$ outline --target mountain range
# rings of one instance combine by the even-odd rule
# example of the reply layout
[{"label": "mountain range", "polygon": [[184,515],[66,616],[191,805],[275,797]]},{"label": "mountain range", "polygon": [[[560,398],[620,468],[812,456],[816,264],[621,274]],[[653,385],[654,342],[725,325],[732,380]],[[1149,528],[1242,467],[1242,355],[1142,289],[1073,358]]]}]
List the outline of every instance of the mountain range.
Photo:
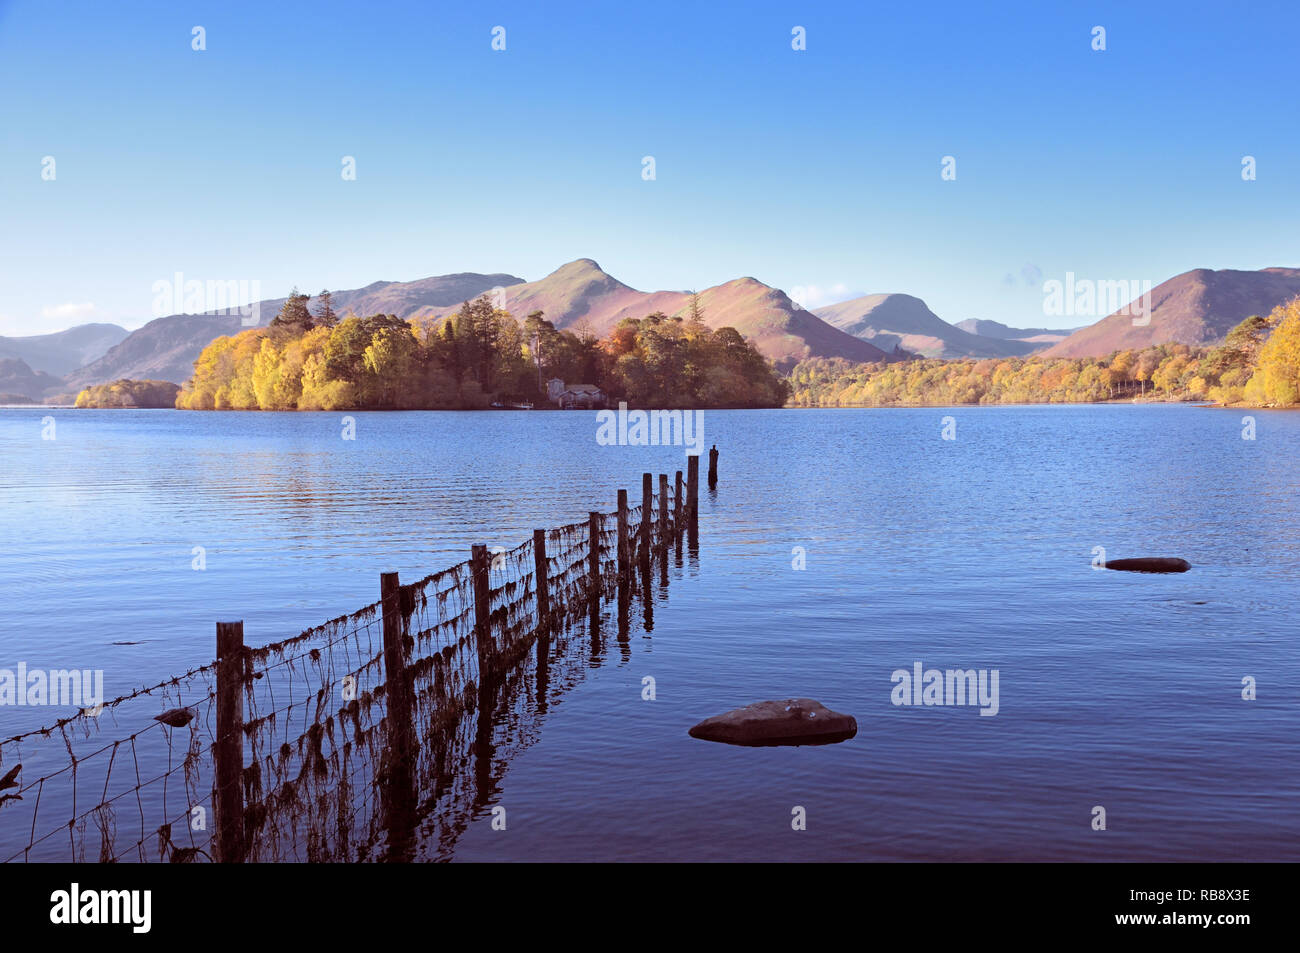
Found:
[{"label": "mountain range", "polygon": [[1237,323],[1253,315],[1267,315],[1275,306],[1300,294],[1300,269],[1273,267],[1255,271],[1195,269],[1178,275],[1154,287],[1150,294],[1151,310],[1148,323],[1136,324],[1132,313],[1120,311],[1078,331],[1042,352],[1047,357],[1080,357],[1105,355],[1117,350],[1174,342],[1191,345],[1209,343],[1223,338]]},{"label": "mountain range", "polygon": [[129,335],[128,330],[115,324],[91,323],[74,327],[63,331],[40,335],[11,337],[0,336],[0,359],[20,360],[33,370],[60,376],[67,374],[98,358]]},{"label": "mountain range", "polygon": [[[122,378],[168,380],[179,384],[189,379],[194,363],[205,346],[218,336],[236,334],[246,329],[240,314],[176,314],[152,320],[98,357],[67,376],[68,387],[73,390]],[[332,307],[342,315],[350,311],[358,315],[392,313],[404,318],[428,315],[463,302],[497,286],[520,284],[523,280],[507,274],[484,275],[460,273],[406,282],[375,282],[362,288],[331,293]],[[276,315],[287,299],[278,298],[259,301],[257,324],[265,325]]]},{"label": "mountain range", "polygon": [[[733,326],[783,371],[806,357],[838,357],[857,362],[878,362],[916,356],[939,358],[1005,358],[1037,353],[1050,357],[1104,356],[1114,350],[1170,342],[1200,344],[1220,339],[1245,316],[1269,313],[1275,305],[1300,294],[1300,268],[1267,268],[1257,271],[1194,269],[1153,288],[1151,321],[1137,326],[1129,314],[1117,313],[1080,329],[1012,328],[995,321],[968,319],[952,325],[932,312],[921,298],[899,293],[868,295],[807,311],[784,292],[747,276],[699,291],[698,302],[710,327]],[[533,282],[506,273],[458,273],[405,282],[379,281],[358,289],[332,292],[332,305],[339,315],[389,313],[402,318],[432,320],[454,313],[464,301],[498,289],[506,307],[518,320],[539,309],[558,329],[585,330],[603,336],[621,320],[657,312],[683,317],[690,311],[693,295],[688,290],[639,291],[605,273],[595,261],[584,258],[569,263]],[[51,335],[0,338],[0,393],[49,397],[122,378],[186,381],[201,350],[216,337],[246,329],[240,314],[174,314],[152,320],[133,332],[111,324],[87,324]],[[261,301],[257,324],[269,323],[286,299]]]},{"label": "mountain range", "polygon": [[991,358],[1022,356],[1040,348],[1042,344],[1001,336],[983,336],[947,322],[935,315],[921,299],[909,295],[895,293],[869,295],[816,309],[814,313],[830,324],[887,350],[899,349],[926,357],[947,359],[964,357]]},{"label": "mountain range", "polygon": [[[332,306],[340,314],[390,313],[405,319],[434,319],[455,313],[465,300],[503,288],[506,308],[519,319],[538,309],[559,329],[586,329],[603,336],[624,317],[642,317],[659,310],[671,316],[688,312],[692,295],[686,291],[641,292],[611,277],[590,259],[579,259],[532,283],[508,274],[461,273],[409,282],[375,282],[361,289],[331,292]],[[889,360],[890,355],[869,342],[844,333],[799,307],[783,292],[751,278],[740,278],[698,293],[705,323],[712,327],[733,326],[756,345],[760,351],[784,369],[809,356],[842,357],[859,362]],[[152,320],[93,361],[66,376],[72,390],[120,378],[148,378],[183,382],[191,375],[193,362],[212,339],[244,330],[241,315],[177,314]],[[265,324],[278,312],[285,298],[260,301],[260,323]]]},{"label": "mountain range", "polygon": [[957,322],[955,326],[971,334],[985,337],[1024,342],[1036,348],[1046,347],[1062,340],[1081,328],[1060,329],[1038,328],[1029,328],[1021,329],[1010,327],[998,321],[981,319],[967,319]]}]

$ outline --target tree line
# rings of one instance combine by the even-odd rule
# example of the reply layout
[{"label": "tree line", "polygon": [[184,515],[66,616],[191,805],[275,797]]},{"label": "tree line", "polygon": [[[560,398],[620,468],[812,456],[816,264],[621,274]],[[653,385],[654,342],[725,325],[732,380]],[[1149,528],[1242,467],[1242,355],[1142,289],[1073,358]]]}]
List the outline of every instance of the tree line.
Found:
[{"label": "tree line", "polygon": [[1300,404],[1300,301],[1299,297],[1274,309],[1267,317],[1253,316],[1239,323],[1220,344],[1208,346],[1169,344],[1117,351],[1103,358],[1026,358],[937,360],[856,364],[840,359],[815,358],[802,361],[790,371],[791,406],[900,406],[1088,402],[1135,398],[1164,401],[1206,400],[1226,405],[1289,406]]},{"label": "tree line", "polygon": [[309,306],[310,297],[294,290],[269,325],[214,339],[196,360],[194,374],[175,399],[178,408],[200,410],[476,409],[500,400],[545,401],[545,382],[550,379],[598,385],[611,401],[649,407],[780,407],[789,389],[774,367],[732,327],[709,329],[696,301],[687,317],[655,313],[640,319],[624,319],[602,340],[589,331],[558,330],[540,310],[530,313],[522,323],[485,296],[464,303],[457,313],[444,319],[402,319],[390,314],[338,317],[326,291],[319,296],[315,312]]},{"label": "tree line", "polygon": [[74,406],[82,408],[169,408],[174,406],[180,388],[175,383],[159,380],[144,380],[121,379],[111,382],[92,386],[79,391]]}]

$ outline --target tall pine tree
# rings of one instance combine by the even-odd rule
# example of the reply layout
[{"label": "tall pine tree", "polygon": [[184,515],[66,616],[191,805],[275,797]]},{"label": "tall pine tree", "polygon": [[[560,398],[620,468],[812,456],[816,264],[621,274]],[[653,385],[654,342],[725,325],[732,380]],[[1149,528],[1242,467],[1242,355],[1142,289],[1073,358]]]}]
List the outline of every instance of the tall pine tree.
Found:
[{"label": "tall pine tree", "polygon": [[338,314],[332,309],[331,293],[325,288],[318,296],[318,307],[315,313],[315,324],[319,327],[333,328],[338,323]]},{"label": "tall pine tree", "polygon": [[271,322],[272,327],[281,328],[303,334],[314,326],[314,319],[307,306],[309,295],[299,293],[295,286],[280,311]]}]

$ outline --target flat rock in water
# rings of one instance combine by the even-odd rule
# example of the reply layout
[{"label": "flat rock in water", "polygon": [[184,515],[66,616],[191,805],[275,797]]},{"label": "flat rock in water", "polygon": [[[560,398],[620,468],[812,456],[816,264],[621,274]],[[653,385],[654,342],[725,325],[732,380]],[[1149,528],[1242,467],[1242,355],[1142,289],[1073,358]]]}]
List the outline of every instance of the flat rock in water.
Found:
[{"label": "flat rock in water", "polygon": [[806,745],[829,744],[847,740],[856,734],[857,724],[854,717],[829,710],[818,701],[804,698],[758,702],[708,718],[692,727],[688,732],[692,737],[731,744],[749,746]]},{"label": "flat rock in water", "polygon": [[1105,561],[1104,565],[1105,569],[1124,571],[1152,573],[1180,573],[1188,571],[1191,567],[1190,563],[1182,558],[1170,557],[1145,557]]}]

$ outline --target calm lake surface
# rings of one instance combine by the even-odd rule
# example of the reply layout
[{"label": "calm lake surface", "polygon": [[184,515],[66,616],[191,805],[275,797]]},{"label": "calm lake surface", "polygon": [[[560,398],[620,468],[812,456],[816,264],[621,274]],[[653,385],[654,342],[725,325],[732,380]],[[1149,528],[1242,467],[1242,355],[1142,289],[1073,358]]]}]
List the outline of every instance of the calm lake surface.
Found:
[{"label": "calm lake surface", "polygon": [[[699,558],[671,568],[648,631],[637,614],[628,644],[592,653],[547,706],[533,741],[512,757],[494,802],[508,808],[508,830],[492,831],[488,804],[477,812],[453,849],[461,860],[1300,860],[1300,636],[1294,607],[1300,590],[1300,414],[1255,412],[1257,439],[1242,440],[1242,413],[1181,406],[1061,406],[946,409],[706,412],[704,438],[722,452],[717,493],[701,488]],[[513,547],[538,527],[558,526],[613,507],[619,486],[639,497],[640,473],[685,470],[682,448],[598,447],[592,413],[356,413],[356,440],[341,440],[342,415],[0,409],[0,668],[103,668],[109,698],[212,660],[215,620],[244,619],[248,644],[266,644],[377,600],[381,570],[412,580],[466,558],[473,543]],[[830,747],[738,748],[690,739],[686,729],[702,718],[755,700],[806,695],[858,718],[857,737]],[[999,713],[982,718],[977,707],[895,707],[891,673],[923,667],[999,670]],[[1195,568],[1169,577],[1093,570],[1095,546],[1110,556],[1181,555]],[[0,737],[53,721],[68,709],[0,708]],[[791,830],[793,807],[806,808],[807,830]],[[1107,831],[1090,829],[1096,805],[1105,807]],[[957,440],[941,440],[944,416],[955,418]],[[1257,680],[1257,700],[1242,700],[1244,677]],[[641,700],[644,676],[655,678],[656,700]],[[42,440],[43,417],[56,419],[56,440]],[[205,548],[206,570],[193,570],[194,546]],[[795,546],[804,548],[807,569],[792,569]]]}]

